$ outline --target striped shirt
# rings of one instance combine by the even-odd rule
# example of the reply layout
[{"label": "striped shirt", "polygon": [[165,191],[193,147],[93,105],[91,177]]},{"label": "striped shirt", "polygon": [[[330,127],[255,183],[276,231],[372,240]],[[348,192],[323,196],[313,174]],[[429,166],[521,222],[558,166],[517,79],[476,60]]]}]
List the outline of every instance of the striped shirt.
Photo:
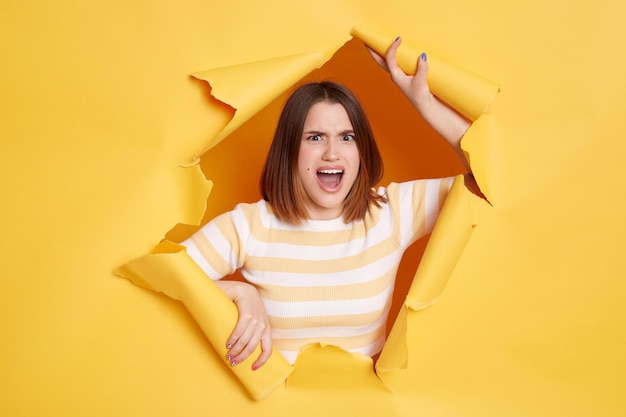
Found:
[{"label": "striped shirt", "polygon": [[385,340],[386,324],[392,298],[396,273],[403,253],[415,241],[431,231],[454,179],[446,178],[393,183],[378,189],[379,194],[387,196],[388,202],[379,208],[373,206],[365,219],[347,224],[340,218],[329,220],[308,220],[296,225],[283,222],[273,215],[269,204],[262,200],[253,204],[238,204],[233,211],[220,215],[200,229],[183,243],[189,255],[211,279],[218,280],[240,268],[243,277],[258,289],[263,301],[270,321],[274,346],[293,364],[300,348],[309,343],[333,344],[349,351],[372,356],[381,350]]}]

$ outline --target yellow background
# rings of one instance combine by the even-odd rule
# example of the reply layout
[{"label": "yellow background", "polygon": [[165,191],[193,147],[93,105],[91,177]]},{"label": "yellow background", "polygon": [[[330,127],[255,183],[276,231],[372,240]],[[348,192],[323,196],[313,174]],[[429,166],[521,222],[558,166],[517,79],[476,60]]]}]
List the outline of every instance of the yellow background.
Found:
[{"label": "yellow background", "polygon": [[[0,107],[2,111],[0,279],[0,414],[13,416],[54,415],[199,415],[446,415],[450,416],[521,415],[623,415],[626,405],[622,397],[626,371],[624,220],[626,193],[622,178],[626,58],[626,7],[617,1],[529,1],[518,4],[487,0],[472,3],[452,0],[423,4],[411,1],[319,1],[212,2],[184,1],[84,3],[80,2],[4,1],[0,18]],[[194,168],[182,168],[205,150],[232,115],[232,110],[212,99],[207,84],[189,76],[194,71],[317,51],[330,52],[346,41],[354,24],[367,24],[391,35],[397,34],[421,48],[502,84],[502,91],[488,112],[488,142],[471,144],[472,163],[494,207],[476,204],[477,226],[438,304],[408,315],[409,365],[406,370],[384,374],[385,386],[363,362],[328,348],[307,351],[286,384],[261,402],[252,402],[183,308],[166,297],[145,291],[111,274],[116,267],[151,250],[178,223],[197,221],[202,215],[207,186]],[[385,181],[459,173],[460,165],[415,116],[355,39],[343,47],[314,77],[333,77],[354,88],[370,114],[387,164]],[[205,216],[229,209],[236,201],[257,199],[256,180],[281,98],[203,156],[200,165],[214,185]],[[169,236],[175,238],[188,230],[179,226]]]}]

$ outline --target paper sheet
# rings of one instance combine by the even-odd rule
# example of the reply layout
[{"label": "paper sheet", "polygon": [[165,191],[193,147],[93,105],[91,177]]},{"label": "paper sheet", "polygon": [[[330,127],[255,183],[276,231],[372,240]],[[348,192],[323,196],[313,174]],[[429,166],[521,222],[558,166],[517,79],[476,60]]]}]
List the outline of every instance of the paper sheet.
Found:
[{"label": "paper sheet", "polygon": [[[621,261],[624,244],[626,192],[620,173],[626,148],[621,138],[626,92],[624,46],[626,9],[614,2],[528,2],[513,5],[492,0],[470,3],[451,0],[428,4],[346,0],[296,3],[280,0],[242,5],[191,0],[180,2],[47,3],[35,0],[5,7],[0,19],[3,128],[0,179],[3,198],[0,246],[0,335],[0,412],[4,415],[188,415],[329,415],[456,415],[461,416],[542,415],[623,415],[626,335],[623,328],[626,267]],[[398,36],[431,56],[503,84],[501,94],[474,123],[464,143],[479,182],[492,206],[468,195],[474,228],[437,302],[424,310],[400,309],[406,320],[406,368],[375,374],[368,363],[325,346],[306,350],[288,378],[261,401],[254,401],[181,303],[111,275],[112,269],[146,255],[176,223],[199,221],[203,212],[211,214],[236,200],[257,198],[255,184],[240,184],[241,165],[257,170],[253,155],[263,156],[272,122],[284,96],[280,95],[217,145],[215,139],[233,117],[233,109],[211,96],[213,88],[189,75],[204,70],[318,52],[329,60],[307,77],[339,79],[357,92],[373,122],[387,162],[386,181],[420,176],[453,175],[460,171],[433,135],[413,114],[356,40],[344,44],[354,26],[370,27],[390,38]],[[415,266],[403,268],[411,280]],[[245,146],[247,153],[229,157]]]}]

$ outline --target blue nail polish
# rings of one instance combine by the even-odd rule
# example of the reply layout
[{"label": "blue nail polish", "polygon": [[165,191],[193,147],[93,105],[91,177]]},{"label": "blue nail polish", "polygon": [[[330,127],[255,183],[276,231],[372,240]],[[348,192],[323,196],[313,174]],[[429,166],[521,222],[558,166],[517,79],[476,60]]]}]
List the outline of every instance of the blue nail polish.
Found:
[{"label": "blue nail polish", "polygon": [[427,60],[427,56],[426,53],[422,53],[421,55],[421,59],[422,61],[426,61]]}]

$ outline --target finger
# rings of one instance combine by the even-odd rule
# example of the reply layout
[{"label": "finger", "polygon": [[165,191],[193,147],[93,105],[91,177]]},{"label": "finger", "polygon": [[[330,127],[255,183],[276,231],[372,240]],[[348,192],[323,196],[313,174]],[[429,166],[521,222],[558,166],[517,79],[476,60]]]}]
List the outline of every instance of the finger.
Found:
[{"label": "finger", "polygon": [[232,365],[235,365],[243,359],[237,358],[250,342],[254,335],[254,324],[247,320],[242,326],[240,330],[236,328],[227,344],[228,351],[226,357],[226,359],[230,361]]},{"label": "finger", "polygon": [[396,58],[397,49],[398,49],[402,41],[400,37],[397,37],[391,45],[387,51],[385,58],[388,69],[392,76],[393,77],[397,76],[401,73],[404,74],[402,70],[398,66]]},{"label": "finger", "polygon": [[235,366],[236,365],[246,360],[255,350],[259,344],[258,339],[252,339],[247,343],[239,353],[231,358],[231,365]]},{"label": "finger", "polygon": [[243,362],[246,359],[252,354],[259,344],[264,333],[268,327],[266,323],[253,321],[240,339],[231,350],[230,354],[232,362],[239,363]]},{"label": "finger", "polygon": [[252,368],[254,370],[258,369],[261,366],[265,364],[270,357],[273,351],[272,341],[271,336],[268,331],[268,334],[261,339],[261,346],[262,352],[257,360],[253,363]]},{"label": "finger", "polygon": [[233,331],[226,342],[226,347],[231,350],[233,347],[242,336],[247,326],[247,322],[240,317]]},{"label": "finger", "polygon": [[251,331],[247,331],[235,342],[227,353],[226,358],[234,365],[244,360],[247,356],[243,353],[247,346],[253,343],[255,347],[257,343],[253,339],[253,335]]},{"label": "finger", "polygon": [[417,71],[415,75],[416,81],[422,83],[427,84],[428,66],[429,68],[427,57],[427,53],[423,52],[418,59],[417,67]]}]

